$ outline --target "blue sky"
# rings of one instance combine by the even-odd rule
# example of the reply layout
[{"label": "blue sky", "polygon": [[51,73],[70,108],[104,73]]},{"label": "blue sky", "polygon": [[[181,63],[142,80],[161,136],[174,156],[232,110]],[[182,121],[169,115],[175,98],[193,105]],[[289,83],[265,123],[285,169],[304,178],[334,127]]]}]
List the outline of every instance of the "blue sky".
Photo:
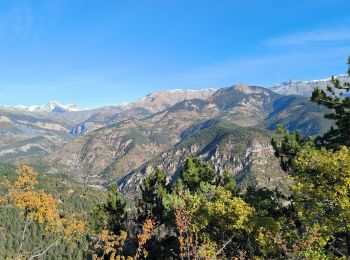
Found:
[{"label": "blue sky", "polygon": [[206,0],[138,0],[0,0],[0,104],[17,105],[43,104],[52,99],[65,103],[74,103],[82,107],[94,107],[104,105],[114,105],[135,100],[151,92],[174,88],[195,89],[213,87],[217,88],[228,86],[238,82],[266,86],[289,79],[316,79],[346,72],[346,59],[350,52],[350,0],[344,0]]}]

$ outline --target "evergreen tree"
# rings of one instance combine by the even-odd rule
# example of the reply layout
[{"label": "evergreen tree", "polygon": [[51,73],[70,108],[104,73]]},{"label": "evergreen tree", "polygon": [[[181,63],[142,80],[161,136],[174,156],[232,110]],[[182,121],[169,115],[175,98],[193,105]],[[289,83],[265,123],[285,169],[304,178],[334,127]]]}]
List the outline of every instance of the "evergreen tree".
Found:
[{"label": "evergreen tree", "polygon": [[125,230],[125,221],[127,217],[126,208],[125,210],[126,204],[126,202],[122,199],[117,187],[115,184],[112,184],[111,188],[108,194],[107,200],[104,206],[105,211],[108,216],[108,222],[109,230],[112,231],[117,234],[118,233],[122,230]]},{"label": "evergreen tree", "polygon": [[96,234],[98,234],[102,232],[103,230],[107,229],[108,221],[108,217],[104,209],[104,208],[103,204],[99,204],[95,206],[92,211],[89,220],[89,225]]},{"label": "evergreen tree", "polygon": [[126,203],[120,194],[116,185],[112,184],[109,192],[107,198],[106,202],[98,205],[94,208],[91,214],[90,221],[90,225],[95,233],[99,233],[103,230],[108,230],[114,232],[115,234],[119,234],[121,230],[125,230],[125,222],[127,218],[126,207]]},{"label": "evergreen tree", "polygon": [[168,192],[169,188],[167,182],[166,177],[162,171],[156,168],[155,172],[151,173],[146,177],[141,186],[142,197],[143,207],[141,214],[142,218],[146,218],[152,216],[156,221],[162,222],[164,213],[163,200],[163,196]]},{"label": "evergreen tree", "polygon": [[213,183],[216,175],[214,169],[209,166],[208,163],[204,162],[198,158],[197,157],[189,156],[186,160],[184,164],[184,166],[180,174],[180,181],[181,179],[183,185],[190,190],[193,191],[199,188],[201,183],[204,182],[209,183]]},{"label": "evergreen tree", "polygon": [[223,174],[222,175],[218,177],[217,186],[221,186],[232,193],[232,195],[237,195],[238,191],[238,188],[235,181],[231,175],[229,174],[227,170],[224,170]]},{"label": "evergreen tree", "polygon": [[[336,127],[333,127],[326,133],[321,137],[317,138],[317,144],[329,148],[337,148],[342,145],[350,147],[350,95],[349,97],[350,83],[348,82],[342,83],[334,77],[331,78],[332,85],[327,87],[327,90],[325,91],[318,88],[315,88],[312,94],[311,100],[316,102],[334,111],[325,115],[325,117],[329,119],[335,120]],[[350,77],[350,55],[348,61],[348,74]]]},{"label": "evergreen tree", "polygon": [[282,136],[281,140],[277,140],[274,138],[272,138],[271,143],[275,151],[275,155],[280,159],[280,165],[284,171],[288,171],[291,166],[293,159],[298,153],[302,148],[306,144],[312,145],[313,141],[311,138],[303,138],[298,131],[289,133],[289,131],[283,128],[282,125],[277,125],[275,133]]}]

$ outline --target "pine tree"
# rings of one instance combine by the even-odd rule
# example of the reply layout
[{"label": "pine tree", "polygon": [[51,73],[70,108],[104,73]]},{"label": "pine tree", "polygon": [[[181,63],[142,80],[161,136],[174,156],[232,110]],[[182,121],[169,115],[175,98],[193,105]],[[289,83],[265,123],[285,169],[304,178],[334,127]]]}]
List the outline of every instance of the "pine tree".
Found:
[{"label": "pine tree", "polygon": [[204,162],[198,158],[197,157],[189,156],[186,160],[183,168],[180,174],[180,179],[185,187],[192,191],[197,189],[200,187],[200,183],[205,182],[209,183],[213,183],[214,179],[216,175],[214,170],[207,164],[209,163]]},{"label": "pine tree", "polygon": [[290,132],[282,127],[282,125],[277,125],[275,133],[282,136],[281,142],[272,137],[271,143],[275,151],[275,156],[279,158],[281,167],[284,171],[288,171],[292,164],[294,158],[298,153],[306,144],[311,145],[313,144],[313,140],[310,138],[306,138],[302,137],[298,131],[290,133]]},{"label": "pine tree", "polygon": [[[335,120],[336,127],[333,127],[326,133],[321,137],[317,138],[316,142],[318,145],[325,146],[328,148],[337,148],[342,145],[350,147],[350,82],[341,83],[338,79],[333,76],[331,80],[333,86],[328,86],[326,91],[322,90],[318,88],[315,88],[312,94],[311,100],[316,102],[321,105],[325,106],[333,111],[324,116],[329,119]],[[348,61],[348,74],[350,77],[350,55]]]},{"label": "pine tree", "polygon": [[114,232],[115,234],[119,234],[121,230],[125,230],[125,222],[127,218],[126,207],[126,203],[121,196],[116,185],[112,184],[105,203],[98,204],[93,210],[91,214],[89,224],[93,231],[97,234],[101,233],[104,230],[108,230]]},{"label": "pine tree", "polygon": [[154,170],[156,171],[146,177],[141,187],[143,207],[142,218],[146,218],[151,216],[157,221],[162,222],[163,218],[164,209],[162,200],[164,195],[166,194],[169,189],[167,182],[166,177],[162,171],[158,169]]},{"label": "pine tree", "polygon": [[234,179],[229,173],[227,170],[224,170],[223,174],[220,176],[219,177],[217,182],[217,186],[221,186],[232,193],[232,195],[237,195],[238,191],[238,188],[236,183]]},{"label": "pine tree", "polygon": [[108,194],[107,200],[104,206],[104,210],[108,216],[108,222],[109,230],[113,231],[117,235],[121,230],[125,230],[125,221],[127,217],[126,208],[125,210],[126,204],[126,203],[121,197],[117,187],[115,184],[112,184],[111,188]]}]

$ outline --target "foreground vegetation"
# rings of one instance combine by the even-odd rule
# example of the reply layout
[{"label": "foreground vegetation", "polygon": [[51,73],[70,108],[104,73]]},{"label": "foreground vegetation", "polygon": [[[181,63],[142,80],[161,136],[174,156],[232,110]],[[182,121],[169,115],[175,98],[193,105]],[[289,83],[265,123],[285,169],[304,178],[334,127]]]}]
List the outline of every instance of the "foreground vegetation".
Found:
[{"label": "foreground vegetation", "polygon": [[[35,208],[45,210],[45,216],[43,211],[37,214],[27,218],[27,223],[31,217],[32,221],[27,225],[27,229],[23,241],[21,251],[18,257],[27,258],[43,252],[47,248],[55,242],[54,246],[50,247],[45,253],[45,257],[49,259],[83,259],[86,255],[86,249],[89,243],[87,238],[83,233],[71,240],[68,236],[63,236],[58,231],[54,232],[47,228],[51,227],[46,215],[49,212],[53,213],[53,217],[55,224],[59,224],[56,213],[61,221],[65,219],[69,220],[78,219],[84,223],[88,220],[91,209],[100,201],[105,199],[105,192],[87,187],[64,175],[47,175],[40,172],[37,174],[29,167],[22,164],[18,166],[18,173],[14,166],[0,163],[0,177],[2,186],[0,196],[3,200],[0,204],[0,259],[15,259],[18,252],[25,223],[25,217],[26,211],[17,196],[16,203],[12,199],[16,195],[22,195],[28,198],[25,202],[27,206],[37,198],[36,204],[32,204],[31,210],[32,214]],[[36,183],[33,188],[27,185],[21,187],[20,183],[26,173],[28,182],[31,178],[32,184]],[[9,197],[9,187],[12,191],[12,197]],[[31,191],[31,197],[27,196],[26,192]],[[50,202],[46,207],[44,202]],[[40,216],[44,218],[38,222]],[[16,182],[18,187],[13,187]]]},{"label": "foreground vegetation", "polygon": [[[218,176],[210,165],[193,156],[187,158],[178,179],[174,181],[168,180],[163,172],[158,170],[146,177],[140,187],[140,197],[135,199],[135,205],[129,210],[117,187],[112,185],[106,199],[98,199],[96,194],[90,196],[98,201],[87,218],[86,210],[92,206],[93,199],[89,199],[84,206],[75,200],[66,201],[69,191],[65,190],[64,195],[49,189],[45,190],[37,184],[37,176],[33,169],[20,163],[17,177],[3,182],[3,205],[1,209],[2,223],[7,223],[2,228],[6,231],[4,247],[4,258],[34,258],[40,254],[57,259],[80,259],[86,257],[93,259],[293,259],[345,259],[350,257],[350,101],[349,93],[350,84],[346,83],[342,85],[338,80],[332,79],[333,87],[329,87],[326,91],[315,89],[312,96],[312,100],[332,110],[326,117],[335,121],[335,127],[330,129],[327,133],[314,139],[301,137],[298,132],[290,133],[279,126],[276,131],[282,138],[271,140],[282,167],[288,174],[289,192],[285,193],[275,190],[249,188],[243,193],[237,187],[232,177],[227,171]],[[48,250],[53,246],[59,247],[58,251]],[[56,202],[59,195],[62,203]],[[334,90],[346,92],[340,94]]]}]

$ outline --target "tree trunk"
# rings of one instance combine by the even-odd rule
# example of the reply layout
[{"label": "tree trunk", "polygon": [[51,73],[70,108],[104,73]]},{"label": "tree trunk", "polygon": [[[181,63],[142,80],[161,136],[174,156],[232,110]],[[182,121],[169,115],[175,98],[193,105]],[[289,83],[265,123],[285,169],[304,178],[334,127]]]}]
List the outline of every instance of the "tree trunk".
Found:
[{"label": "tree trunk", "polygon": [[20,255],[20,253],[22,249],[25,237],[25,234],[29,225],[32,221],[31,219],[29,222],[25,216],[24,226],[21,238],[19,247],[18,247],[15,259],[18,260]]},{"label": "tree trunk", "polygon": [[39,257],[43,255],[52,247],[61,239],[58,239],[55,241],[40,253],[37,254],[30,257],[29,260],[31,260],[37,257]]},{"label": "tree trunk", "polygon": [[347,257],[349,257],[350,255],[350,231],[348,230],[346,230],[346,236],[347,250]]}]

